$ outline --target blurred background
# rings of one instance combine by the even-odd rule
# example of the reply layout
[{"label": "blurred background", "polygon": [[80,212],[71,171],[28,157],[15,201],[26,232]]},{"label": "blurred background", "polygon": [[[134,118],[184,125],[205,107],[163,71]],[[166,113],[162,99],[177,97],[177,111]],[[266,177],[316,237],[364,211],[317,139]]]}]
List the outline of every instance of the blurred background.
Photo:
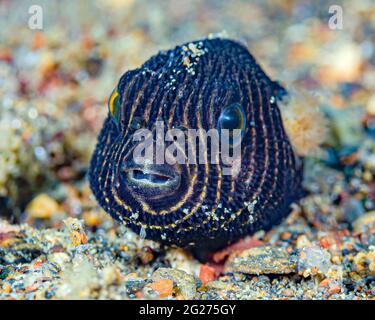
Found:
[{"label": "blurred background", "polygon": [[[0,0],[0,299],[53,299],[57,298],[90,299],[158,298],[237,299],[374,299],[375,292],[375,0],[256,0],[252,1],[134,0],[59,1],[55,0]],[[290,103],[296,107],[287,119],[313,131],[308,141],[320,140],[321,122],[327,122],[327,135],[320,151],[305,159],[305,197],[292,206],[292,212],[284,222],[267,232],[261,230],[243,241],[243,245],[229,247],[213,256],[215,264],[201,265],[183,250],[162,247],[120,226],[97,206],[86,179],[90,158],[100,129],[107,114],[107,100],[122,73],[137,67],[160,50],[169,49],[178,44],[217,34],[239,40],[246,45],[269,76],[300,96]],[[325,121],[309,112],[312,104],[325,114]],[[236,260],[236,252],[244,249],[249,247],[242,259]],[[308,145],[301,139],[302,147]]]},{"label": "blurred background", "polygon": [[[0,0],[0,215],[16,222],[23,218],[54,225],[61,220],[61,216],[54,218],[59,211],[63,215],[83,216],[89,224],[98,224],[99,209],[92,198],[85,176],[97,134],[107,113],[107,98],[120,77],[125,71],[139,66],[152,55],[181,43],[205,37],[211,34],[219,34],[243,41],[269,75],[287,87],[294,86],[310,92],[319,98],[319,103],[329,116],[331,133],[327,146],[326,160],[332,165],[342,166],[342,159],[353,162],[358,158],[357,152],[374,129],[375,99],[375,6],[373,0],[343,1],[278,1],[223,1],[184,1],[106,0],[84,1]],[[333,29],[329,27],[330,5],[340,5],[343,13],[343,29]],[[29,24],[34,11],[29,11],[34,4],[42,9],[42,30],[31,29]],[[369,168],[367,178],[371,182],[374,163],[372,145],[366,149],[365,157]]]}]

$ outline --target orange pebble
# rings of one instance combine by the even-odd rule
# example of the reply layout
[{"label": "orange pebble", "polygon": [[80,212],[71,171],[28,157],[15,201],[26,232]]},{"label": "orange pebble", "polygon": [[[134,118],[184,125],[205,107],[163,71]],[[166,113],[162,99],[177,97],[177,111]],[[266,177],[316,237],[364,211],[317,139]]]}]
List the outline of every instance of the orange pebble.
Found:
[{"label": "orange pebble", "polygon": [[320,244],[322,248],[327,249],[330,247],[330,243],[327,237],[325,237],[320,240]]},{"label": "orange pebble", "polygon": [[43,262],[44,261],[39,261],[35,262],[35,264],[33,265],[33,269],[37,269],[42,266]]},{"label": "orange pebble", "polygon": [[159,297],[162,298],[166,298],[170,296],[172,296],[173,290],[173,282],[172,280],[164,279],[150,284],[149,287],[153,289],[155,291],[159,293]]},{"label": "orange pebble", "polygon": [[82,244],[86,244],[87,242],[87,238],[85,233],[82,233],[81,236],[81,242]]},{"label": "orange pebble", "polygon": [[135,293],[136,298],[138,299],[142,299],[143,297],[142,293],[139,291]]},{"label": "orange pebble", "polygon": [[11,290],[11,286],[9,285],[5,285],[4,289],[4,293],[6,294],[10,294]]},{"label": "orange pebble", "polygon": [[34,37],[33,40],[32,44],[32,48],[36,50],[41,48],[45,46],[47,42],[47,39],[45,35],[41,32],[37,32]]},{"label": "orange pebble", "polygon": [[29,286],[25,288],[24,292],[27,293],[36,291],[38,288],[35,286]]},{"label": "orange pebble", "polygon": [[330,282],[328,278],[324,279],[324,280],[320,282],[319,286],[322,287],[327,287],[329,283]]},{"label": "orange pebble", "polygon": [[70,235],[71,242],[75,247],[81,244],[81,234],[77,231],[73,231]]},{"label": "orange pebble", "polygon": [[207,285],[205,284],[216,279],[216,270],[208,265],[202,265],[201,264],[199,277],[202,282],[203,285]]},{"label": "orange pebble", "polygon": [[341,287],[337,285],[332,285],[328,290],[328,292],[330,295],[340,293],[341,291]]}]

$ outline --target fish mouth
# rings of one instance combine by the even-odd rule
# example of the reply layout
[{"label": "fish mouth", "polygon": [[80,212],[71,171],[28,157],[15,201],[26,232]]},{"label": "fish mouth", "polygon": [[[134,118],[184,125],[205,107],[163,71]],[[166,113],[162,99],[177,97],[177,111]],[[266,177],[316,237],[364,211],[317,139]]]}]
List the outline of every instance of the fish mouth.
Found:
[{"label": "fish mouth", "polygon": [[181,181],[181,177],[180,175],[173,166],[167,165],[148,164],[142,165],[135,164],[131,162],[132,163],[124,163],[122,170],[126,180],[128,188],[132,191],[140,195],[150,197],[159,197],[170,194],[176,191],[180,185]]},{"label": "fish mouth", "polygon": [[138,183],[144,184],[152,186],[161,186],[168,185],[172,183],[176,180],[175,176],[159,172],[153,171],[147,170],[149,169],[145,169],[135,168],[137,169],[132,169],[127,171],[127,175],[128,179],[132,181],[136,181]]}]

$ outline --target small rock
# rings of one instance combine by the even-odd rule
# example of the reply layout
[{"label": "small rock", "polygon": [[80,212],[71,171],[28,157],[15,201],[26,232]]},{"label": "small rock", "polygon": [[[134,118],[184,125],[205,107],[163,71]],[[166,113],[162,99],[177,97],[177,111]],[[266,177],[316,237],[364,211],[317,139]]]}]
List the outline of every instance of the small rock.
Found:
[{"label": "small rock", "polygon": [[26,212],[30,218],[37,219],[49,219],[51,218],[53,214],[60,211],[60,207],[58,203],[52,198],[46,194],[40,194],[32,200],[29,204],[26,209]]},{"label": "small rock", "polygon": [[328,294],[330,295],[337,294],[341,292],[341,287],[336,284],[332,285],[328,290]]},{"label": "small rock", "polygon": [[235,286],[230,282],[225,282],[217,280],[215,280],[208,283],[207,282],[206,288],[209,290],[222,291],[235,290]]},{"label": "small rock", "polygon": [[294,295],[294,294],[293,290],[289,289],[285,289],[282,293],[284,296],[289,297],[293,297]]},{"label": "small rock", "polygon": [[0,280],[4,280],[9,276],[7,275],[11,274],[11,269],[6,267],[0,266]]},{"label": "small rock", "polygon": [[355,256],[353,261],[355,266],[355,268],[359,273],[364,274],[370,276],[375,276],[375,251],[370,251],[368,252],[360,252]]},{"label": "small rock", "polygon": [[343,41],[337,43],[336,47],[332,50],[327,51],[327,52],[321,61],[320,60],[321,66],[319,72],[320,78],[324,83],[347,82],[354,82],[359,79],[361,72],[361,67],[363,63],[360,48],[358,45],[350,41]]},{"label": "small rock", "polygon": [[296,242],[296,248],[298,249],[302,249],[306,247],[311,246],[311,242],[310,241],[306,236],[307,235],[301,235],[297,237]]},{"label": "small rock", "polygon": [[150,247],[146,246],[147,247],[142,247],[142,249],[137,253],[137,257],[143,265],[149,264],[151,262],[155,259],[155,255],[153,250]]},{"label": "small rock", "polygon": [[319,285],[321,287],[328,287],[330,283],[331,280],[328,278],[326,278],[320,282]]},{"label": "small rock", "polygon": [[119,285],[121,281],[121,275],[119,270],[113,265],[109,265],[102,269],[102,271],[103,281],[106,286],[113,285],[111,284],[118,285]]},{"label": "small rock", "polygon": [[50,254],[48,257],[48,261],[56,264],[60,270],[64,270],[66,266],[70,261],[70,258],[68,254],[64,252],[57,252]]},{"label": "small rock", "polygon": [[160,298],[164,298],[171,297],[173,293],[173,281],[168,279],[164,279],[150,284],[148,286],[155,291],[158,292]]},{"label": "small rock", "polygon": [[359,218],[360,217],[364,214],[364,210],[362,205],[361,202],[353,198],[354,199],[350,199],[343,201],[342,207],[342,211],[345,221],[352,222]]},{"label": "small rock", "polygon": [[98,56],[90,56],[86,61],[86,69],[90,77],[95,77],[99,76],[103,68],[103,60]]},{"label": "small rock", "polygon": [[201,280],[203,285],[206,285],[206,283],[210,282],[216,279],[217,277],[216,270],[212,267],[208,265],[202,265],[200,269],[199,279]]},{"label": "small rock", "polygon": [[286,249],[279,247],[264,246],[262,247],[257,247],[246,250],[240,253],[236,253],[230,256],[226,264],[226,272],[240,272],[248,274],[287,274],[296,272],[296,261],[293,255],[287,252]]},{"label": "small rock", "polygon": [[366,108],[367,113],[368,113],[373,116],[375,116],[375,94],[373,95],[369,98],[369,99],[367,103]]},{"label": "small rock", "polygon": [[196,294],[196,282],[193,276],[181,270],[170,268],[159,268],[154,272],[151,279],[155,282],[166,279],[171,280],[176,284],[180,292],[184,299],[193,299]]},{"label": "small rock", "polygon": [[320,274],[325,274],[330,268],[332,264],[330,260],[331,258],[330,254],[326,251],[317,246],[313,246],[311,247],[306,247],[302,249],[299,253],[298,268],[298,272],[306,277],[311,275]]},{"label": "small rock", "polygon": [[180,248],[170,248],[166,253],[165,257],[166,261],[168,261],[171,267],[177,269],[182,270],[186,272],[195,276],[198,276],[200,271],[200,264],[197,260],[193,258],[191,254],[185,250]]},{"label": "small rock", "polygon": [[84,229],[83,225],[83,221],[75,218],[70,218],[70,217],[64,220],[63,220],[63,221],[67,228],[69,232],[71,243],[74,247],[76,247],[82,244],[86,244],[87,242],[87,238]]},{"label": "small rock", "polygon": [[98,277],[97,271],[94,267],[86,257],[82,259],[78,259],[75,264],[72,264],[70,268],[66,268],[60,275],[62,280],[60,285],[57,289],[57,297],[60,299],[87,299],[92,296],[93,291],[95,291],[98,287]]},{"label": "small rock", "polygon": [[353,228],[356,233],[364,233],[368,230],[374,227],[375,227],[375,211],[371,211],[361,216],[355,220],[353,224]]},{"label": "small rock", "polygon": [[128,294],[135,294],[135,293],[140,291],[145,287],[146,283],[146,281],[141,278],[130,277],[130,278],[126,280],[125,284],[126,290]]},{"label": "small rock", "polygon": [[17,263],[28,263],[42,255],[44,253],[43,249],[39,244],[33,243],[28,243],[20,239],[15,239],[14,242],[9,243],[9,245],[2,247],[3,243],[0,247],[0,264],[4,265],[8,264]]}]

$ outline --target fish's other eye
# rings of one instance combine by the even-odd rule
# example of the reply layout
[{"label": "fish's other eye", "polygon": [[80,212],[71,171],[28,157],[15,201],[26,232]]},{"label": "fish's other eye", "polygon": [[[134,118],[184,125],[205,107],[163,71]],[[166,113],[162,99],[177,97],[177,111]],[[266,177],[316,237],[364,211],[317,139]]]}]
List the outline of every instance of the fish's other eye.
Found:
[{"label": "fish's other eye", "polygon": [[145,126],[143,119],[142,121],[142,118],[138,117],[133,117],[132,122],[131,120],[130,126],[132,129],[137,130]]},{"label": "fish's other eye", "polygon": [[218,124],[219,129],[224,129],[231,130],[238,129],[242,130],[242,134],[246,124],[246,119],[244,111],[241,105],[237,103],[233,103],[235,104],[230,105],[225,108],[224,108],[219,117]]},{"label": "fish's other eye", "polygon": [[185,133],[187,133],[188,129],[186,126],[182,125],[176,125],[178,126],[173,126],[173,129],[175,129],[183,131]]},{"label": "fish's other eye", "polygon": [[117,90],[115,88],[112,93],[110,97],[108,102],[109,110],[114,119],[118,122],[116,123],[120,123],[121,107],[120,96]]}]

